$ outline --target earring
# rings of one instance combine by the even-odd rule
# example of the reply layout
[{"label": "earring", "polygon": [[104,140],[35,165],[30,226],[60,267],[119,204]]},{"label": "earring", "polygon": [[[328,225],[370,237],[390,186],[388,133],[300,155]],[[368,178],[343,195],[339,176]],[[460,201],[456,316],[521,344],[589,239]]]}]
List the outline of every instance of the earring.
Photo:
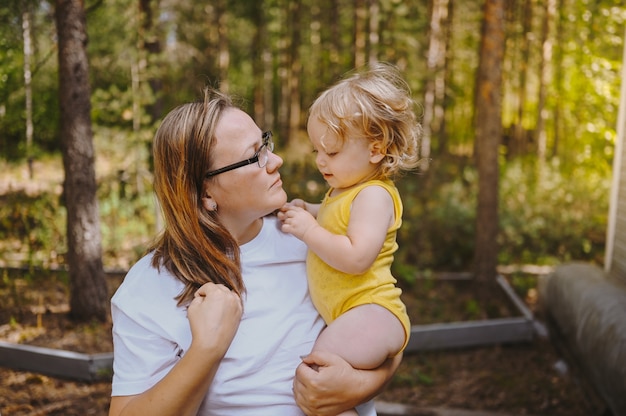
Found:
[{"label": "earring", "polygon": [[212,210],[216,212],[217,212],[217,204],[214,202],[212,205]]}]

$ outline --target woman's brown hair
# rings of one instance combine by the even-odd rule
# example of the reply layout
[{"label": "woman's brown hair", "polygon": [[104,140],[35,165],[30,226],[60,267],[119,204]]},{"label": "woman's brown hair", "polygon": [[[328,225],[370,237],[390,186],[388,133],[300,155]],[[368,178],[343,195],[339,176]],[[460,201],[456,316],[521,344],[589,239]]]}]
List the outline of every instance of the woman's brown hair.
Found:
[{"label": "woman's brown hair", "polygon": [[179,305],[189,302],[198,288],[208,282],[223,284],[240,295],[245,290],[241,274],[239,248],[236,241],[225,227],[218,221],[216,213],[205,210],[201,201],[206,173],[211,169],[211,152],[214,143],[216,126],[225,110],[235,107],[230,97],[217,91],[205,89],[203,101],[185,104],[174,109],[163,120],[155,135],[153,143],[154,169],[154,189],[164,217],[164,230],[150,249],[154,251],[152,265],[157,268],[164,267],[185,284],[185,289],[176,297]]}]

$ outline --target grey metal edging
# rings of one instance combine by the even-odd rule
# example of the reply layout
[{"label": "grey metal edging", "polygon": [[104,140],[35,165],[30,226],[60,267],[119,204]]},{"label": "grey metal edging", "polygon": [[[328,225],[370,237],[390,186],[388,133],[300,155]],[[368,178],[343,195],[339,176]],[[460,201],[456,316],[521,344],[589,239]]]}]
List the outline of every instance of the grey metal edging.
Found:
[{"label": "grey metal edging", "polygon": [[17,370],[28,371],[58,377],[84,381],[94,381],[109,378],[112,372],[113,353],[87,354],[22,344],[17,344],[0,341],[0,366]]},{"label": "grey metal edging", "polygon": [[487,320],[419,325],[412,326],[411,335],[406,350],[408,352],[469,347],[505,343],[528,341],[532,340],[532,325],[524,318],[502,318]]},{"label": "grey metal edging", "polygon": [[535,330],[533,314],[517,296],[504,277],[498,275],[497,282],[518,310],[522,316],[514,318],[505,318],[460,322],[430,324],[426,325],[412,325],[410,338],[405,351],[411,352],[471,347],[498,344],[532,341]]},{"label": "grey metal edging", "polygon": [[[527,342],[533,340],[533,333],[538,330],[532,314],[517,296],[504,277],[498,276],[497,281],[520,312],[522,317],[497,319],[412,326],[410,339],[405,352],[471,347],[504,343]],[[17,370],[28,371],[64,378],[86,381],[94,381],[109,378],[112,373],[113,353],[87,354],[22,344],[17,344],[0,341],[0,366]]]}]

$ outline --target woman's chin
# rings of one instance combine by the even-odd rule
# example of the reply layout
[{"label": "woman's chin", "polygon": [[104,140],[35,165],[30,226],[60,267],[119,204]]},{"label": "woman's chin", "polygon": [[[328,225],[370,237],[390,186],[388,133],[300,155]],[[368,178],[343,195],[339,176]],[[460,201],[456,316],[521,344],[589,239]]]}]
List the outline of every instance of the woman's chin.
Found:
[{"label": "woman's chin", "polygon": [[283,207],[283,206],[287,201],[287,195],[285,191],[281,188],[281,192],[277,193],[271,200],[276,202],[272,203],[273,209],[272,207],[271,213],[273,213]]}]

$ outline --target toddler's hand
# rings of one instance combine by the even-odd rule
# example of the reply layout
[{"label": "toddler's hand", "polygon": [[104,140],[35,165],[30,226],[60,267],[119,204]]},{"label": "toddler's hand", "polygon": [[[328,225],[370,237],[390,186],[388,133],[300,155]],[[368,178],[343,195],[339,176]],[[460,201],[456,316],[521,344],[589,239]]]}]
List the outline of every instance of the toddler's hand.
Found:
[{"label": "toddler's hand", "polygon": [[285,204],[281,209],[281,210],[278,214],[278,218],[282,221],[282,225],[281,229],[283,232],[292,234],[301,240],[303,240],[306,233],[313,228],[318,226],[316,219],[302,207],[295,206],[292,200],[292,203]]},{"label": "toddler's hand", "polygon": [[298,198],[296,198],[286,204],[287,205],[293,206],[305,209],[305,210],[307,209],[306,204],[307,203],[303,200]]}]

